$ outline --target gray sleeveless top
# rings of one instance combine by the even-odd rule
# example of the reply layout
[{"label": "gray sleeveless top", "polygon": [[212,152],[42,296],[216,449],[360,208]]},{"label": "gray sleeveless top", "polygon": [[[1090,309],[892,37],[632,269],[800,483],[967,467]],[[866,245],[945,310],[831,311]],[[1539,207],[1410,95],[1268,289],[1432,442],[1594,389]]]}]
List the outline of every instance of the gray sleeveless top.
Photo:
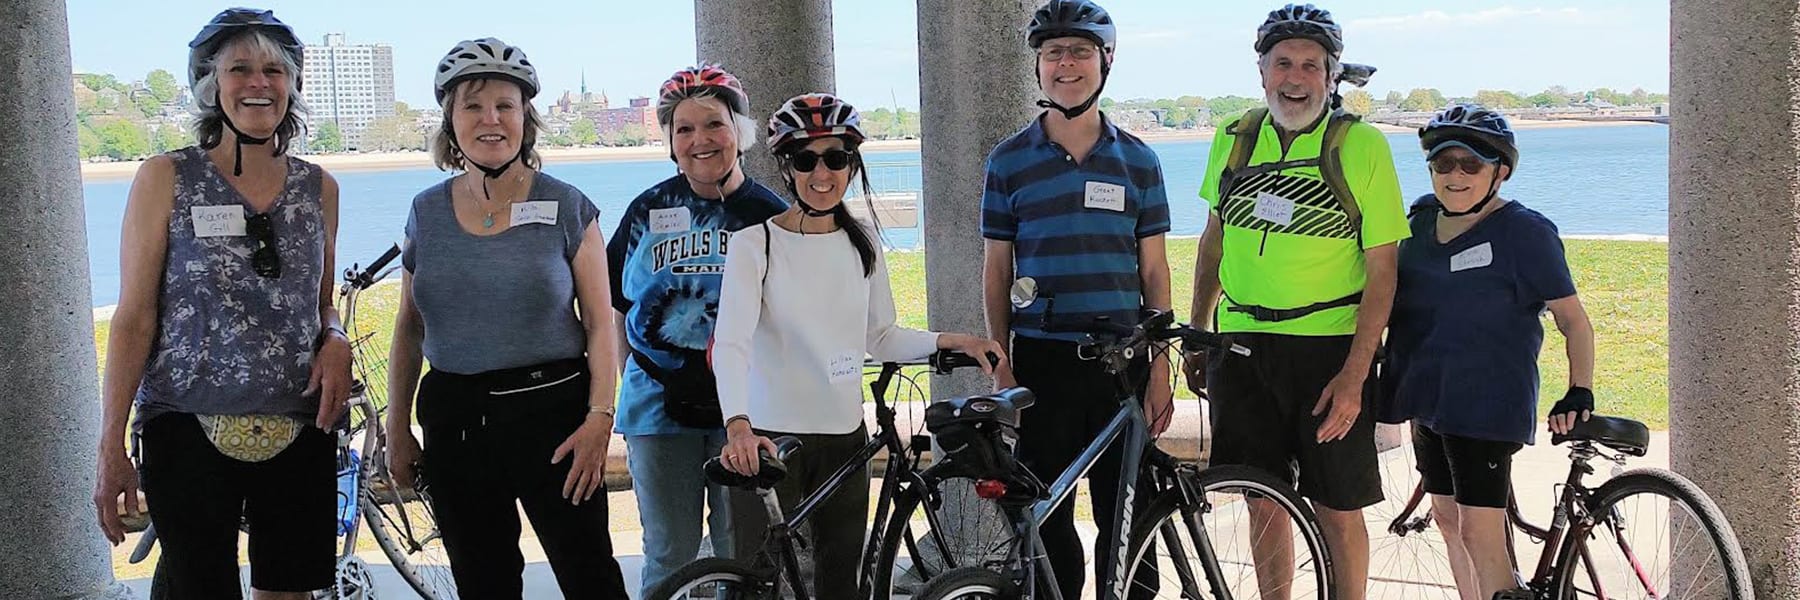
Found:
[{"label": "gray sleeveless top", "polygon": [[251,259],[253,245],[248,235],[196,237],[194,207],[239,206],[248,217],[253,211],[197,146],[171,152],[176,169],[174,203],[167,230],[167,249],[158,301],[158,327],[136,398],[137,426],[167,412],[227,415],[258,414],[289,416],[309,424],[317,413],[318,399],[301,397],[309,378],[315,340],[320,332],[319,299],[326,237],[322,199],[322,169],[290,156],[285,186],[269,210],[281,265],[279,278],[265,278],[254,271]]}]

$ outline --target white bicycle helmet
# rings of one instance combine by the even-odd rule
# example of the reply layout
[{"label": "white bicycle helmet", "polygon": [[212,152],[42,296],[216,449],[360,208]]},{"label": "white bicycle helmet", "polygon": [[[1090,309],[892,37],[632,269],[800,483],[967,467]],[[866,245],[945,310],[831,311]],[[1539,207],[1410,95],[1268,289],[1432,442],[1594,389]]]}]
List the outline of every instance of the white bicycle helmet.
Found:
[{"label": "white bicycle helmet", "polygon": [[522,50],[494,38],[461,41],[447,53],[438,66],[434,80],[434,90],[437,101],[441,104],[448,92],[467,79],[501,77],[512,81],[520,85],[524,100],[530,100],[538,93],[540,86],[535,67],[530,63]]}]

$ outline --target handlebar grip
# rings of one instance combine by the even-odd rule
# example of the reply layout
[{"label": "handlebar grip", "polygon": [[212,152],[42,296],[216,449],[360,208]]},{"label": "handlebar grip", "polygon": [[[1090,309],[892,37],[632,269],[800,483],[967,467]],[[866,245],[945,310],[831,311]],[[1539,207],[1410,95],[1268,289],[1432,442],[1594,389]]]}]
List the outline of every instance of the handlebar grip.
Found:
[{"label": "handlebar grip", "polygon": [[[947,374],[956,369],[981,366],[974,358],[964,353],[950,350],[939,350],[930,356],[930,364],[935,373],[942,374]],[[990,365],[998,363],[1000,358],[998,354],[989,351],[986,355]]]},{"label": "handlebar grip", "polygon": [[398,244],[394,244],[361,273],[361,277],[365,279],[371,279],[390,263],[390,262],[400,255],[401,249]]}]

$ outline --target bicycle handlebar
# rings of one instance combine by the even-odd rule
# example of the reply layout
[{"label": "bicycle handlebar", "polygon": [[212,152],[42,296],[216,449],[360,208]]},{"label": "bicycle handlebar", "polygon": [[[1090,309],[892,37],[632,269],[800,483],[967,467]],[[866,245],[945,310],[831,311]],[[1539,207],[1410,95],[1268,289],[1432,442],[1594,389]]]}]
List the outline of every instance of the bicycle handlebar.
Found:
[{"label": "bicycle handlebar", "polygon": [[359,290],[366,289],[376,283],[376,278],[388,264],[400,255],[401,249],[398,244],[394,244],[366,268],[360,269],[354,264],[346,270],[344,276],[346,285]]}]

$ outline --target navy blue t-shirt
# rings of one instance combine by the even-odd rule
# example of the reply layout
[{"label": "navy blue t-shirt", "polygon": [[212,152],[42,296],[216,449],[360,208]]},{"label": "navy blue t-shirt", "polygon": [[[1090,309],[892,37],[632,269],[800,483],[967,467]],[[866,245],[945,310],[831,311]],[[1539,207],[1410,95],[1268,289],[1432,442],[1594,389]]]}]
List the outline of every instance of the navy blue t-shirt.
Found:
[{"label": "navy blue t-shirt", "polygon": [[1384,420],[1413,419],[1441,433],[1490,440],[1529,444],[1534,440],[1539,380],[1537,361],[1544,335],[1540,319],[1547,302],[1576,294],[1556,226],[1542,214],[1510,201],[1446,244],[1437,243],[1436,197],[1429,195],[1417,201],[1427,209],[1415,210],[1410,222],[1412,237],[1399,245],[1397,288],[1388,339],[1388,384],[1393,396],[1383,408]]}]

